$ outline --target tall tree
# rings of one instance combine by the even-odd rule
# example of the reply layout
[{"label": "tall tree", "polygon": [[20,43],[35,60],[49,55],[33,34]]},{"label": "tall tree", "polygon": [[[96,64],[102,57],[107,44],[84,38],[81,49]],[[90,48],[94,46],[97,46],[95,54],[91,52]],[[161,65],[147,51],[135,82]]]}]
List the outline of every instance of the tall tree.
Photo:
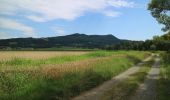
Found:
[{"label": "tall tree", "polygon": [[162,30],[166,32],[166,31],[170,31],[170,0],[152,0],[149,4],[148,9],[150,10],[153,17],[156,18],[157,21],[161,24],[165,25],[164,29],[163,27]]}]

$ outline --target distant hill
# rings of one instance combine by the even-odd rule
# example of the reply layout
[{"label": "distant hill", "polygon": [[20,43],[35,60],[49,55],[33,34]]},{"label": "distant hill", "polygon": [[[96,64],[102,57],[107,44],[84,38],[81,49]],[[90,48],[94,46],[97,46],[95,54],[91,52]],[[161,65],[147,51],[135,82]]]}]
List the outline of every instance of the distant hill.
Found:
[{"label": "distant hill", "polygon": [[83,48],[103,48],[103,47],[115,44],[118,44],[122,42],[120,41],[123,41],[112,35],[89,35],[76,33],[74,34],[63,36],[54,37],[40,38],[20,38],[4,39],[0,40],[0,49],[9,48],[17,48],[15,49],[24,48],[55,48],[66,47]]}]

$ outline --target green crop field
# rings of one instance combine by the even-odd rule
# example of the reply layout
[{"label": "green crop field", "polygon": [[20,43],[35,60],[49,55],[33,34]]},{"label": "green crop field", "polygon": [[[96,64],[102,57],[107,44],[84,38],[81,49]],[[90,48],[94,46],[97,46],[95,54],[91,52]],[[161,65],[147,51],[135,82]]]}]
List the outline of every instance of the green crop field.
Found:
[{"label": "green crop field", "polygon": [[[0,100],[51,100],[56,99],[61,100],[66,100],[81,93],[82,92],[90,89],[102,83],[107,80],[111,79],[114,76],[124,71],[133,65],[139,62],[150,54],[149,52],[135,51],[116,51],[112,52],[104,51],[82,52],[67,53],[59,52],[53,52],[53,54],[57,54],[61,56],[54,55],[50,57],[51,52],[45,51],[46,55],[50,54],[47,56],[42,56],[40,52],[39,55],[35,51],[30,51],[26,53],[26,51],[20,51],[14,52],[10,51],[5,55],[9,59],[5,58],[1,58],[0,65]],[[34,53],[39,58],[43,57],[43,59],[34,59]],[[12,54],[16,56],[10,56],[7,54]],[[24,55],[23,57],[22,52]],[[0,53],[3,54],[3,52]]]}]

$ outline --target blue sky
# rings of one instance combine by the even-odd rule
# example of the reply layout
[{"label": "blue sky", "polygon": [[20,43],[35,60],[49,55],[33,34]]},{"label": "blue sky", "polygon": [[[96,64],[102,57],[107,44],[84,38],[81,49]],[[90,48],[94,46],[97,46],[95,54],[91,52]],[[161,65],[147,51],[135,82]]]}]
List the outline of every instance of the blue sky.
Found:
[{"label": "blue sky", "polygon": [[84,33],[89,35],[94,34],[101,34],[99,35],[112,34],[121,39],[138,40],[142,40],[151,39],[155,35],[160,35],[164,33],[160,30],[162,26],[158,24],[147,9],[147,5],[150,0],[0,0],[0,38],[3,39],[9,38],[26,37],[48,37],[66,35],[76,33]]}]

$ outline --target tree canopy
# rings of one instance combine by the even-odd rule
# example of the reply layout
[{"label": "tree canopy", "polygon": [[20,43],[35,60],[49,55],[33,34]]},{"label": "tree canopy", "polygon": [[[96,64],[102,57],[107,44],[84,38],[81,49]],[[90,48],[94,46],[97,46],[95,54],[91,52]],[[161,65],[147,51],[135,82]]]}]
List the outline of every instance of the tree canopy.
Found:
[{"label": "tree canopy", "polygon": [[148,9],[150,10],[153,17],[156,18],[157,21],[161,24],[165,25],[165,27],[161,30],[166,31],[170,31],[170,0],[152,0],[149,4]]}]

